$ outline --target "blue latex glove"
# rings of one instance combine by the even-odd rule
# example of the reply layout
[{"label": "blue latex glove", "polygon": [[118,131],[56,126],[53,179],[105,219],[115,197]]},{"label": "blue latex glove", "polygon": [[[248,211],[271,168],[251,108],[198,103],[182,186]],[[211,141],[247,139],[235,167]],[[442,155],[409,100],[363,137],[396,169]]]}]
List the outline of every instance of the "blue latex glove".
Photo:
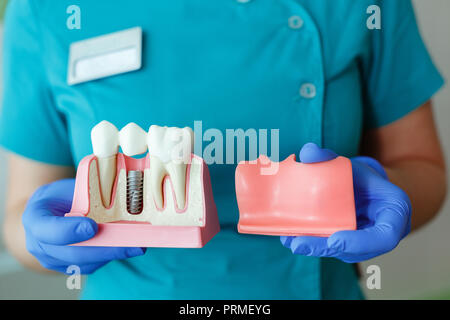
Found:
[{"label": "blue latex glove", "polygon": [[[371,157],[356,157],[351,159],[353,172],[354,191],[357,219],[357,231],[340,231],[333,234],[329,237],[323,237],[301,236],[297,237],[287,236],[282,236],[281,241],[284,246],[290,248],[294,254],[319,257],[333,257],[349,263],[354,263],[370,259],[393,250],[404,237],[411,231],[411,203],[406,193],[398,187],[388,181],[388,177],[381,164]],[[331,160],[338,156],[333,151],[322,149],[312,143],[307,143],[300,151],[300,161],[304,163],[313,163]]]},{"label": "blue latex glove", "polygon": [[28,202],[22,218],[26,236],[26,246],[28,251],[37,258],[41,265],[48,269],[65,273],[69,265],[77,265],[80,269],[82,274],[89,274],[112,260],[129,258],[145,254],[145,249],[139,248],[101,247],[80,247],[67,245],[90,239],[95,235],[98,229],[94,220],[84,217],[63,217],[64,214],[70,211],[74,189],[74,179],[66,179],[42,186],[34,193]]}]

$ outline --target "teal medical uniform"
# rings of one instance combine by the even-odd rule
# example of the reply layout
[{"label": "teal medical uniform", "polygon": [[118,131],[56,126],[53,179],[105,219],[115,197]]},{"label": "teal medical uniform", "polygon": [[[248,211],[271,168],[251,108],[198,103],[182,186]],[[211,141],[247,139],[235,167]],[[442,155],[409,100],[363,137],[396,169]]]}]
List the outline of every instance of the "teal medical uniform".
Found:
[{"label": "teal medical uniform", "polygon": [[[202,121],[203,132],[213,127],[225,135],[225,129],[279,129],[279,159],[297,153],[304,143],[314,142],[349,157],[357,155],[362,130],[386,125],[402,117],[425,102],[439,89],[443,81],[433,64],[419,34],[410,1],[346,0],[339,1],[301,0],[204,1],[194,0],[149,1],[145,0],[114,1],[106,0],[11,0],[6,18],[4,52],[4,98],[0,126],[0,142],[5,148],[23,156],[46,163],[76,166],[83,157],[92,153],[89,130],[101,120],[108,120],[120,128],[133,121],[146,130],[152,124],[183,127]],[[184,299],[356,299],[362,296],[354,266],[335,260],[294,255],[282,246],[278,237],[239,234],[237,230],[238,212],[234,187],[234,164],[210,164],[212,185],[222,231],[202,249],[149,248],[144,256],[110,263],[88,276],[81,298]],[[143,27],[143,65],[140,70],[71,86],[67,84],[68,55],[70,43],[137,26]],[[366,27],[367,7],[374,4],[381,8],[382,30],[370,30]],[[81,30],[68,30],[66,8],[74,3],[81,8]],[[203,148],[212,142],[203,140]]]}]

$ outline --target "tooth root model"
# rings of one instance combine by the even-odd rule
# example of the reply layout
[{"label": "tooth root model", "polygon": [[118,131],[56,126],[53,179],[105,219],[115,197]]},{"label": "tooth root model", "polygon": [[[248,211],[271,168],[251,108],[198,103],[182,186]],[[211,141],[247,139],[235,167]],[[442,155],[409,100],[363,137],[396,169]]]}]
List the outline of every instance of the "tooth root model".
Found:
[{"label": "tooth root model", "polygon": [[94,154],[97,158],[102,202],[105,207],[109,207],[111,199],[111,194],[116,174],[116,157],[118,152],[119,142],[119,131],[114,125],[106,121],[102,121],[91,130],[91,140]]},{"label": "tooth root model", "polygon": [[[72,210],[66,216],[86,216],[95,220],[99,225],[99,231],[96,237],[76,245],[97,246],[182,247],[202,247],[220,230],[216,207],[214,202],[208,168],[203,159],[193,154],[194,137],[191,128],[174,128],[151,126],[148,133],[134,123],[130,123],[118,132],[117,127],[103,120],[91,131],[94,154],[86,157],[81,161],[78,168]],[[145,157],[133,158],[147,152],[147,147],[149,152]],[[119,144],[124,153],[118,153]]]},{"label": "tooth root model", "polygon": [[148,146],[150,158],[150,176],[152,193],[156,204],[158,208],[163,208],[164,204],[162,185],[163,179],[168,175],[170,177],[176,199],[177,207],[180,211],[185,207],[186,181],[186,173],[187,165],[190,161],[190,156],[193,151],[193,143],[194,139],[192,129],[187,127],[182,129],[171,127],[171,128],[152,125],[149,130],[148,137]]}]

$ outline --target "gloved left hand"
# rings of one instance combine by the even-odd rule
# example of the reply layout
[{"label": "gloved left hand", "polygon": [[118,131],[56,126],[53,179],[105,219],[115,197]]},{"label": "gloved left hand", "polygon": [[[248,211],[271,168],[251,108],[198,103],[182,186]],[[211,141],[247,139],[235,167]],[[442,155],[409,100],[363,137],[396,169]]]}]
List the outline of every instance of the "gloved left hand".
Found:
[{"label": "gloved left hand", "polygon": [[[356,157],[351,159],[353,174],[354,191],[357,220],[357,231],[340,231],[333,234],[329,237],[297,236],[282,236],[281,241],[284,246],[290,248],[294,254],[319,257],[333,257],[349,263],[364,261],[388,252],[394,249],[403,238],[411,231],[411,203],[406,193],[397,186],[390,182],[381,164],[371,157]],[[313,163],[331,160],[338,156],[333,151],[322,149],[312,143],[304,145],[300,152],[300,161],[304,163]]]},{"label": "gloved left hand", "polygon": [[50,270],[66,273],[70,266],[75,265],[79,267],[81,274],[91,274],[112,260],[120,260],[143,255],[145,252],[145,248],[125,247],[102,247],[72,246],[68,245],[91,239],[97,233],[98,227],[95,221],[87,217],[64,217],[65,213],[70,212],[75,184],[75,179],[63,179],[40,187],[31,197],[28,202],[22,218],[26,239],[26,248],[38,261],[42,266]]}]

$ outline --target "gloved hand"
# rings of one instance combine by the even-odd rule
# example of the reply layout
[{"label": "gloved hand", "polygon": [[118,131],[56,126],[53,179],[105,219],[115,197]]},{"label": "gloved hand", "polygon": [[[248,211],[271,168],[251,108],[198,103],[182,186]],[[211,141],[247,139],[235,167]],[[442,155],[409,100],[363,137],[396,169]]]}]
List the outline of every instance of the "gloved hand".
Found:
[{"label": "gloved hand", "polygon": [[63,215],[70,211],[74,189],[74,179],[67,179],[54,182],[39,188],[28,201],[22,220],[26,236],[26,246],[28,251],[37,258],[41,265],[48,269],[65,273],[69,265],[78,265],[82,274],[90,274],[111,260],[122,259],[143,255],[146,251],[141,248],[99,247],[81,247],[68,245],[92,238],[98,230],[95,221],[86,217],[64,217]]},{"label": "gloved hand", "polygon": [[[354,191],[357,220],[357,231],[339,231],[328,237],[301,236],[297,237],[287,236],[282,236],[281,241],[284,246],[290,248],[294,254],[319,257],[334,257],[348,263],[354,263],[370,259],[393,250],[404,237],[411,231],[411,203],[406,193],[398,187],[390,182],[381,164],[371,157],[355,157],[351,159],[352,164]],[[300,161],[304,163],[311,163],[331,160],[338,156],[334,152],[326,149],[321,149],[313,143],[307,143],[300,151]]]}]

